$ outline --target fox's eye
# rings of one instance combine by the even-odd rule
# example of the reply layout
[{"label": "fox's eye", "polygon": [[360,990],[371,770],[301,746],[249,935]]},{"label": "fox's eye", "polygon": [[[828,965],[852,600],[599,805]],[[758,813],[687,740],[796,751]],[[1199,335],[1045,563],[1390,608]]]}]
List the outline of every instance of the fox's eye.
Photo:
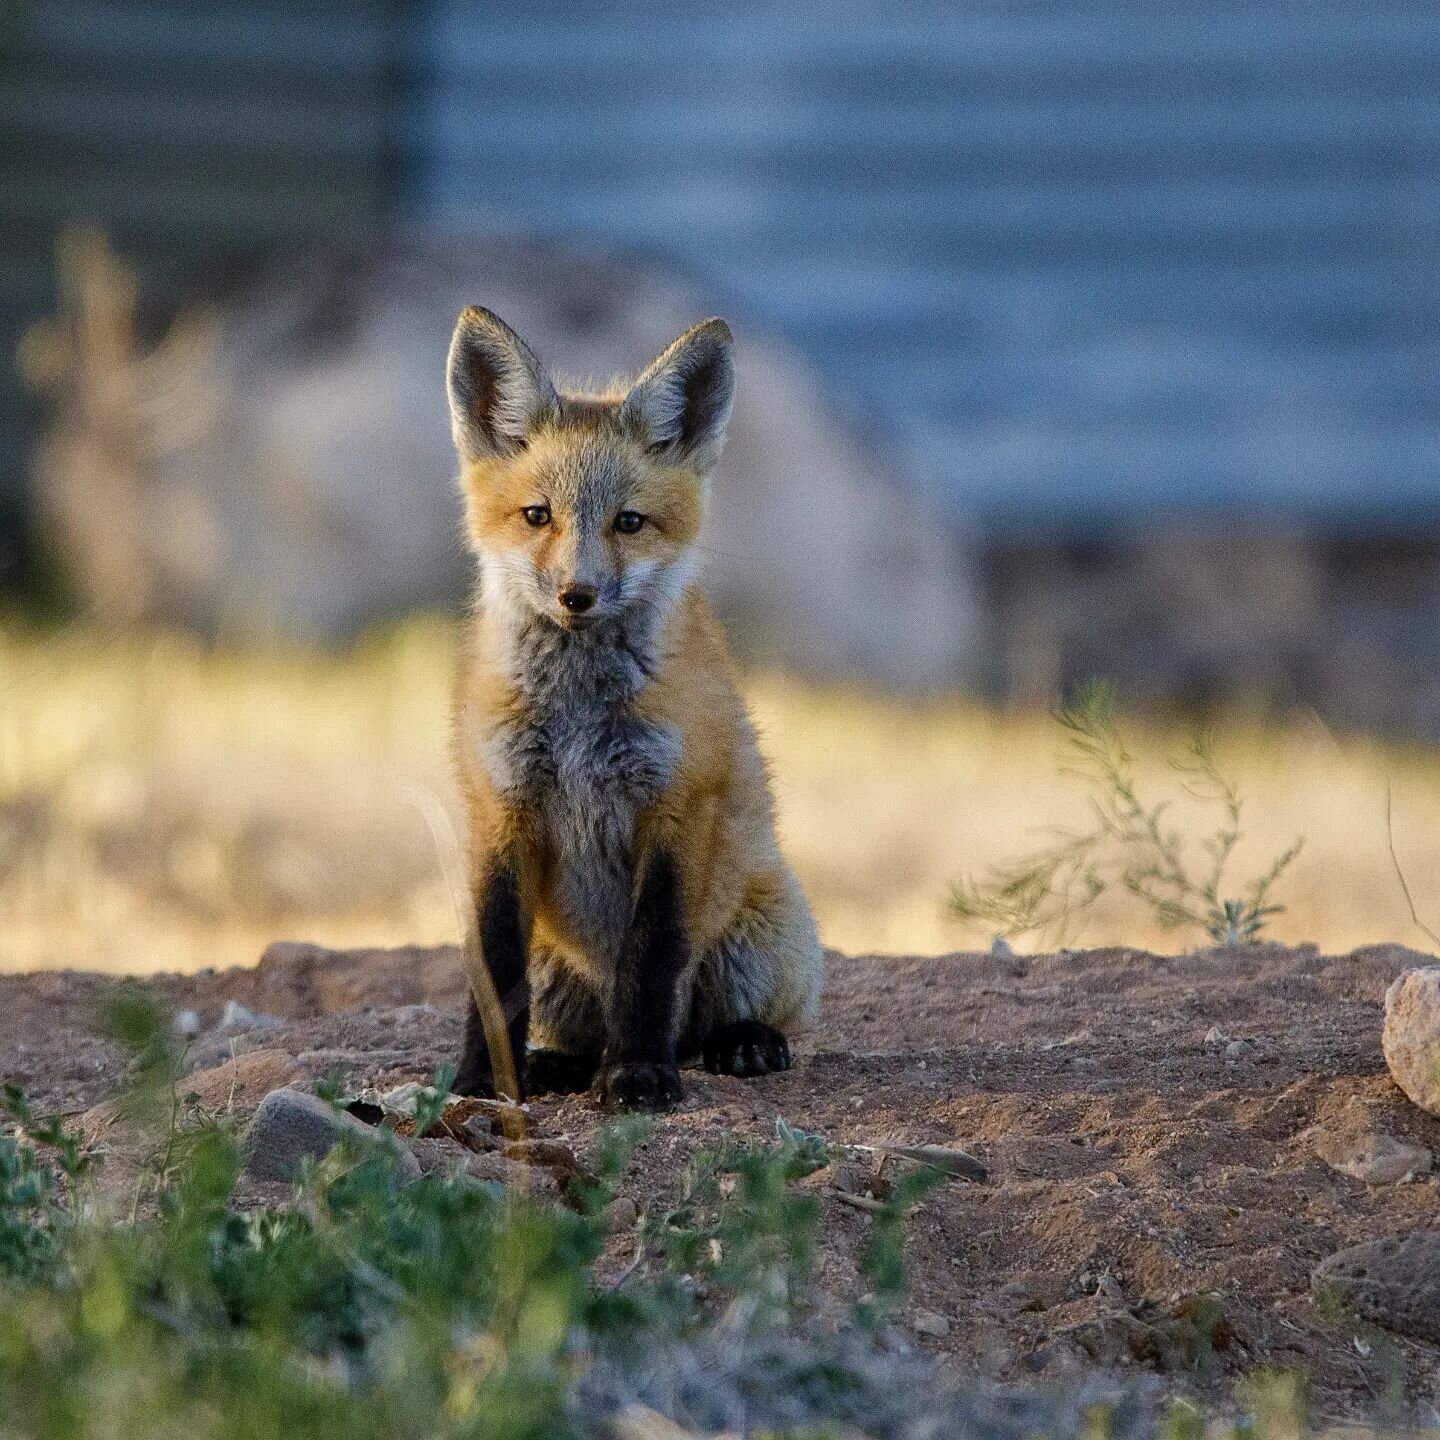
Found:
[{"label": "fox's eye", "polygon": [[645,516],[636,511],[623,511],[616,517],[615,526],[616,531],[623,534],[633,534],[640,530],[645,522]]},{"label": "fox's eye", "polygon": [[532,505],[523,509],[522,514],[527,524],[535,528],[543,527],[550,523],[551,513],[548,507],[544,505]]}]

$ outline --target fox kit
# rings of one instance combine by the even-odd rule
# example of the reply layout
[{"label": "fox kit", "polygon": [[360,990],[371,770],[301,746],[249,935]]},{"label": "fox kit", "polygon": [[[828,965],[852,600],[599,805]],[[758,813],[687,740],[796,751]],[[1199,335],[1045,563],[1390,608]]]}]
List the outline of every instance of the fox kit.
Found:
[{"label": "fox kit", "polygon": [[[529,348],[493,313],[474,307],[461,313],[448,358],[448,393],[478,584],[457,683],[455,725],[457,764],[469,818],[470,872],[479,954],[509,1015],[509,1042],[527,1092],[595,1090],[602,1104],[658,1108],[680,1099],[679,1061],[700,1056],[713,1072],[751,1077],[789,1067],[788,1031],[814,1013],[822,961],[810,909],[777,846],[768,780],[718,623],[693,578],[709,472],[721,450],[734,387],[731,331],[721,319],[704,321],[673,342],[629,388],[591,396],[559,392]],[[464,1094],[492,1091],[495,1077],[473,998],[455,1087]]]}]

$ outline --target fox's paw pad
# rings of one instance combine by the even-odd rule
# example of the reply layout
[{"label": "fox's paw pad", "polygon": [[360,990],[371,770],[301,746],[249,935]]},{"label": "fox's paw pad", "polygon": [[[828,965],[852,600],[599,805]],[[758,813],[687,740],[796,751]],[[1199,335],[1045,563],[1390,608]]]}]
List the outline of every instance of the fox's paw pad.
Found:
[{"label": "fox's paw pad", "polygon": [[606,1108],[632,1110],[656,1110],[666,1108],[681,1099],[683,1094],[677,1069],[674,1064],[643,1062],[618,1062],[601,1066],[595,1078],[594,1090],[601,1104]]},{"label": "fox's paw pad", "polygon": [[704,1047],[704,1065],[711,1073],[744,1077],[752,1077],[787,1070],[791,1064],[791,1055],[786,1037],[779,1031],[758,1021],[744,1020],[724,1026],[712,1033]]},{"label": "fox's paw pad", "polygon": [[528,1053],[526,1069],[526,1088],[529,1095],[537,1095],[546,1093],[565,1094],[581,1093],[589,1090],[594,1080],[599,1063],[598,1055],[575,1054],[554,1050],[538,1049]]}]

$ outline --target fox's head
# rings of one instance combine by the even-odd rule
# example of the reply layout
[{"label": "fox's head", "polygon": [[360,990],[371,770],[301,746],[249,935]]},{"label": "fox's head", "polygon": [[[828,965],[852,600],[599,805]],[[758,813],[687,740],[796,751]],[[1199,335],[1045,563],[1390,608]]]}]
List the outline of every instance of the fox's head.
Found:
[{"label": "fox's head", "polygon": [[572,631],[647,610],[658,618],[688,583],[704,506],[706,474],[720,454],[734,391],[732,334],[722,319],[704,320],[676,340],[625,390],[593,396],[561,394],[527,345],[494,313],[472,306],[460,315],[449,352],[448,389],[454,439],[461,457],[469,541],[480,558],[484,602],[519,618],[532,614]]}]

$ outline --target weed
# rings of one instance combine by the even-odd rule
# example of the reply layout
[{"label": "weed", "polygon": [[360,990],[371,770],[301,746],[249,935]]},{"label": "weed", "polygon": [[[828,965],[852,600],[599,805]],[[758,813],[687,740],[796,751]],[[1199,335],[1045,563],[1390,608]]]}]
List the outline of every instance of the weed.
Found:
[{"label": "weed", "polygon": [[963,919],[984,922],[1006,937],[1031,931],[1067,939],[1075,922],[1102,894],[1117,884],[1145,904],[1161,928],[1199,927],[1217,944],[1231,946],[1253,941],[1284,907],[1271,903],[1271,891],[1300,852],[1298,838],[1236,894],[1226,894],[1227,870],[1241,836],[1243,801],[1238,786],[1220,771],[1209,734],[1197,734],[1183,754],[1170,760],[1186,796],[1220,812],[1214,828],[1197,843],[1204,860],[1197,872],[1184,836],[1168,822],[1171,801],[1141,797],[1134,761],[1116,726],[1112,690],[1102,682],[1091,681],[1055,714],[1068,748],[1062,772],[1077,777],[1088,786],[1093,825],[1079,832],[1058,832],[1053,844],[992,871],[984,881],[962,880],[952,888],[951,907]]}]

